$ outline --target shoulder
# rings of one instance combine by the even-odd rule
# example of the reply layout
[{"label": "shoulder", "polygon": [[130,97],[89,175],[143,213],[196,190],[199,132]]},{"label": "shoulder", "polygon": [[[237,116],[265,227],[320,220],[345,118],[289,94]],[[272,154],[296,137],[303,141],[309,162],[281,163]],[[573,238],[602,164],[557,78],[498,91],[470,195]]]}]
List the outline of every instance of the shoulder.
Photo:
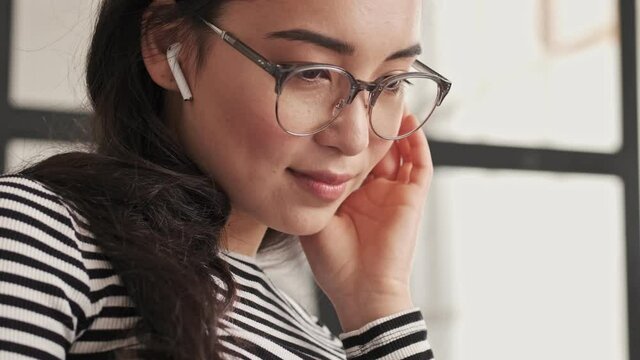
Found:
[{"label": "shoulder", "polygon": [[[87,250],[97,250],[92,240],[93,236],[87,229],[86,221],[72,209],[65,200],[41,183],[23,176],[6,175],[0,177],[0,236],[12,241],[17,251],[21,246],[29,246],[35,260],[39,259],[44,260],[51,256],[58,261],[62,261],[79,270],[86,270],[83,260]],[[67,265],[62,267],[71,270]]]},{"label": "shoulder", "polygon": [[[20,333],[20,338],[31,344],[40,344],[44,341],[58,344],[62,352],[90,326],[102,308],[119,295],[125,295],[118,276],[114,274],[110,263],[95,244],[83,218],[73,211],[67,202],[40,182],[22,176],[6,175],[0,177],[0,321],[0,335],[0,343],[12,332]],[[11,339],[18,339],[13,333]]]},{"label": "shoulder", "polygon": [[[80,248],[78,239],[76,222],[71,213],[60,197],[40,183],[21,176],[0,176],[0,236],[6,240],[2,242],[2,250],[5,255],[16,259],[29,255],[32,265],[34,261],[42,261],[44,265],[54,265],[61,261],[78,270],[83,270],[84,266],[77,257]],[[67,265],[62,267],[71,270]]]}]

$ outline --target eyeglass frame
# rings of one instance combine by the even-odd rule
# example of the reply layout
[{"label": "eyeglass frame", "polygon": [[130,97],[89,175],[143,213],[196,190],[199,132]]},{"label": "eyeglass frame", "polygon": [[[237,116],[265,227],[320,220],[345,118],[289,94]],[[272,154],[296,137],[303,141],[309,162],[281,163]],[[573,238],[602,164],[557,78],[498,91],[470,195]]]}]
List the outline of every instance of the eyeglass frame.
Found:
[{"label": "eyeglass frame", "polygon": [[[448,79],[417,59],[416,58],[411,66],[417,68],[421,72],[408,72],[387,76],[373,82],[369,82],[357,79],[348,70],[336,65],[319,63],[287,64],[276,64],[270,61],[228,31],[219,28],[203,18],[200,18],[203,23],[217,34],[221,39],[272,76],[275,80],[276,104],[276,119],[280,128],[287,133],[296,136],[309,136],[321,132],[333,124],[338,118],[343,108],[351,104],[357,95],[364,90],[369,91],[368,108],[368,117],[370,127],[375,134],[382,139],[396,141],[410,136],[421,128],[431,116],[436,107],[440,106],[450,89],[452,84]],[[351,83],[349,96],[337,115],[319,128],[309,133],[298,133],[290,131],[283,126],[279,118],[278,111],[279,98],[282,93],[283,84],[293,72],[298,72],[318,68],[325,68],[338,71],[347,76]],[[381,85],[399,80],[408,77],[419,77],[431,79],[438,84],[438,94],[435,104],[426,117],[416,128],[409,133],[394,137],[383,136],[377,132],[372,122],[372,110],[379,95],[383,89]]]}]

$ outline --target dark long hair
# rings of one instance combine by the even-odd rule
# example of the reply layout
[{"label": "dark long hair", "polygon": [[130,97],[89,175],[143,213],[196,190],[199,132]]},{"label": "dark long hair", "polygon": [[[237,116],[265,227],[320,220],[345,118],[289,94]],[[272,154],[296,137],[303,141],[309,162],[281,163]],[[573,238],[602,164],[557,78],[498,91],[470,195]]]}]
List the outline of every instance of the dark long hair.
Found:
[{"label": "dark long hair", "polygon": [[[86,80],[94,114],[92,118],[93,149],[86,152],[71,152],[51,157],[20,172],[24,175],[39,181],[60,195],[84,218],[97,243],[121,277],[141,317],[133,332],[147,349],[144,356],[155,359],[220,359],[221,343],[215,330],[221,327],[220,318],[230,307],[236,291],[233,280],[226,263],[217,256],[220,249],[221,234],[230,212],[229,200],[223,191],[187,157],[162,117],[164,100],[163,90],[152,81],[144,65],[140,47],[142,34],[156,31],[167,46],[175,39],[196,44],[196,53],[201,54],[207,44],[198,17],[213,19],[220,15],[227,0],[187,0],[165,5],[157,5],[148,0],[103,0],[88,55]],[[224,285],[216,284],[211,275],[223,280]],[[224,294],[225,301],[216,301],[216,294]]]}]

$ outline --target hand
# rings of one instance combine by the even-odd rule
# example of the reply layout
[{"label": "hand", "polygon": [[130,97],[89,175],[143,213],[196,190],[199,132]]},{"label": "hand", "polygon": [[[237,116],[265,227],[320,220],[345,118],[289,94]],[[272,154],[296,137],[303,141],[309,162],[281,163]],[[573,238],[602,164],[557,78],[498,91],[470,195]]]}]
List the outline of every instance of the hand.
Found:
[{"label": "hand", "polygon": [[[347,331],[358,328],[368,322],[412,307],[410,291],[410,278],[417,233],[433,171],[432,161],[426,137],[422,131],[417,131],[409,137],[395,142],[387,154],[373,169],[361,187],[347,197],[329,223],[322,231],[313,235],[301,237],[301,243],[317,282],[335,306],[343,328]],[[417,124],[416,118],[410,114],[403,118],[402,127],[411,127]]]}]

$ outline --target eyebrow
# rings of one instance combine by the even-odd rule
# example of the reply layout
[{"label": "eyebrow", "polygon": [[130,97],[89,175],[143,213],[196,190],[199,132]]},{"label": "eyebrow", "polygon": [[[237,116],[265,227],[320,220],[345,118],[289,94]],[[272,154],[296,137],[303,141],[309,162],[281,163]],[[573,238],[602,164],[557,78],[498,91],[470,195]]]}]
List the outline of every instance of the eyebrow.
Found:
[{"label": "eyebrow", "polygon": [[[271,32],[267,34],[266,38],[271,39],[282,39],[294,41],[303,41],[326,48],[342,55],[353,55],[355,52],[355,46],[338,39],[332,38],[319,33],[303,29],[292,29],[281,31]],[[420,55],[423,51],[419,43],[395,52],[388,56],[385,61],[411,57]]]},{"label": "eyebrow", "polygon": [[387,57],[385,61],[388,61],[403,58],[408,58],[420,55],[422,52],[422,48],[420,44],[415,44],[405,49],[395,52]]}]

